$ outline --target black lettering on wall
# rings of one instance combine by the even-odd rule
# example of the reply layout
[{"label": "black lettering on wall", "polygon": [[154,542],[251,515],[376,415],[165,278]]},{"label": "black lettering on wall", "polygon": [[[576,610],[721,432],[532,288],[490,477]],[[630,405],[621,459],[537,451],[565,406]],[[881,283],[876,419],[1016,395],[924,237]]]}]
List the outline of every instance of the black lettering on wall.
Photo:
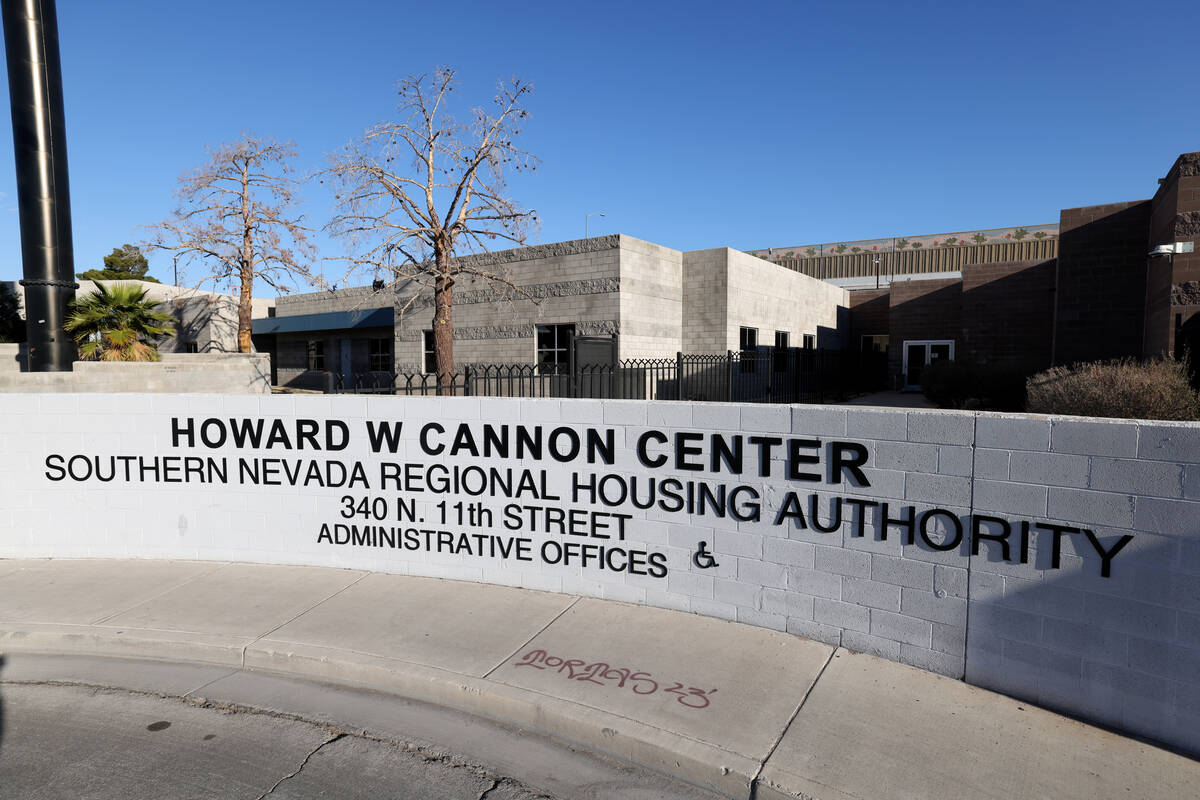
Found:
[{"label": "black lettering on wall", "polygon": [[377,453],[384,451],[394,454],[399,448],[403,423],[398,421],[394,424],[388,421],[375,422],[370,420],[366,422],[369,446],[372,452]]},{"label": "black lettering on wall", "polygon": [[764,478],[769,477],[771,473],[770,464],[772,457],[774,448],[782,444],[783,440],[779,437],[751,436],[746,439],[750,444],[758,447],[759,455],[758,461],[759,469],[759,476]]},{"label": "black lettering on wall", "polygon": [[[953,550],[961,543],[963,536],[963,526],[958,515],[946,509],[935,508],[925,511],[920,517],[920,533],[922,541],[932,549],[944,552]],[[930,523],[938,516],[947,519],[954,534],[941,543],[936,543],[930,534]]]},{"label": "black lettering on wall", "polygon": [[830,481],[834,483],[841,483],[844,477],[850,478],[849,483],[856,486],[870,486],[870,482],[861,468],[867,461],[869,456],[868,450],[864,445],[857,443],[836,441],[830,443]]},{"label": "black lettering on wall", "polygon": [[1086,528],[1082,530],[1091,544],[1101,557],[1101,576],[1108,579],[1111,575],[1111,562],[1115,555],[1133,540],[1133,535],[1126,534],[1119,537],[1113,548],[1105,549],[1093,531]]},{"label": "black lettering on wall", "polygon": [[695,446],[691,446],[687,443],[700,441],[703,437],[701,433],[681,432],[675,435],[675,467],[682,470],[699,471],[704,469],[703,464],[693,461],[689,461],[688,457],[702,454],[702,448]]},{"label": "black lettering on wall", "polygon": [[186,436],[187,440],[185,447],[194,447],[194,439],[195,435],[194,426],[194,420],[189,417],[186,421],[186,426],[181,426],[179,418],[173,417],[171,423],[172,447],[180,447],[180,436]]},{"label": "black lettering on wall", "polygon": [[647,451],[647,447],[651,440],[659,444],[667,444],[668,438],[663,432],[654,429],[643,432],[638,438],[636,444],[636,453],[639,463],[649,468],[656,468],[661,466],[669,460],[665,454],[650,455]]},{"label": "black lettering on wall", "polygon": [[423,451],[430,455],[437,455],[441,453],[445,450],[445,444],[441,442],[431,444],[429,440],[429,433],[434,432],[441,434],[445,432],[444,427],[435,422],[431,422],[422,427],[420,434],[420,445]]},{"label": "black lettering on wall", "polygon": [[[994,541],[999,543],[1001,547],[1001,558],[1005,561],[1010,561],[1010,547],[1008,539],[1012,532],[1011,526],[1006,519],[987,515],[977,514],[972,517],[971,525],[972,555],[977,557],[980,553],[980,546],[982,541]],[[984,525],[994,525],[999,527],[1000,533],[992,533],[986,532]]]},{"label": "black lettering on wall", "polygon": [[789,439],[787,443],[787,479],[792,480],[797,480],[817,482],[823,478],[818,472],[803,472],[799,469],[802,464],[817,464],[821,461],[819,454],[815,452],[810,454],[802,453],[803,449],[817,450],[820,446],[820,441],[816,439]]}]

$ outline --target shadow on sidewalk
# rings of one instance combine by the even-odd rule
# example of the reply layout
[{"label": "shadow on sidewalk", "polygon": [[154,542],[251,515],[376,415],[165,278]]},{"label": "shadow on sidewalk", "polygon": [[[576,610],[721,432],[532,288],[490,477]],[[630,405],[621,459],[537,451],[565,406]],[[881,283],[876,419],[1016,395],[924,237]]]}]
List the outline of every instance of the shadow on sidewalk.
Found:
[{"label": "shadow on sidewalk", "polygon": [[[5,726],[4,721],[4,705],[2,692],[0,692],[0,752],[2,752],[3,746]],[[3,669],[5,664],[5,657],[0,653],[0,678],[2,678]]]}]

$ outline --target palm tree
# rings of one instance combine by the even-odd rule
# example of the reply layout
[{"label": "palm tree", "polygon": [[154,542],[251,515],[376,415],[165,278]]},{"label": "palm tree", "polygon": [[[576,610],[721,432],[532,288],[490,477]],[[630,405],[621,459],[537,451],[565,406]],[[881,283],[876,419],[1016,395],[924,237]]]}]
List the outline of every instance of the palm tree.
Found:
[{"label": "palm tree", "polygon": [[165,324],[175,321],[171,315],[157,311],[155,302],[147,299],[145,289],[130,283],[114,283],[110,288],[96,281],[96,293],[72,300],[65,328],[72,333],[78,345],[81,358],[88,360],[121,361],[159,361],[157,345],[148,340],[173,333],[173,326]]}]

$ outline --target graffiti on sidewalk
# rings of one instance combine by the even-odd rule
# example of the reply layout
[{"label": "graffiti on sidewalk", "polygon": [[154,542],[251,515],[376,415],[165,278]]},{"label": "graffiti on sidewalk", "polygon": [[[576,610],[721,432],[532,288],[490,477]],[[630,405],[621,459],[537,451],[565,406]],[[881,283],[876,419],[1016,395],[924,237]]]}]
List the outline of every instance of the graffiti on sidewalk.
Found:
[{"label": "graffiti on sidewalk", "polygon": [[588,662],[582,659],[554,656],[541,649],[534,649],[519,657],[516,667],[530,667],[540,670],[551,670],[565,679],[630,690],[636,695],[650,695],[660,692],[675,695],[678,702],[687,707],[697,709],[707,708],[710,704],[710,699],[718,690],[686,686],[678,681],[668,682],[655,680],[650,673],[611,665],[604,662]]}]

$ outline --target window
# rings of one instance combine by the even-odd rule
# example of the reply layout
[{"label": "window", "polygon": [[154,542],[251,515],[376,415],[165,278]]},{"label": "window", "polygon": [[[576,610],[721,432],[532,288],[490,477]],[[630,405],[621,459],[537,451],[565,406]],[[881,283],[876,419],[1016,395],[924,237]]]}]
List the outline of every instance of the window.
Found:
[{"label": "window", "polygon": [[199,353],[199,347],[197,342],[193,341],[185,342],[185,353]]},{"label": "window", "polygon": [[917,340],[911,341],[905,340],[903,346],[902,364],[905,388],[910,389],[919,388],[924,367],[936,361],[947,360],[954,360],[954,340]]},{"label": "window", "polygon": [[745,373],[755,372],[757,368],[754,352],[757,348],[758,344],[757,336],[758,332],[756,328],[741,326],[739,332],[739,348],[741,352],[739,362],[739,371]]},{"label": "window", "polygon": [[773,361],[773,368],[775,372],[783,372],[787,370],[789,341],[789,332],[783,331],[775,331],[775,339]]},{"label": "window", "polygon": [[436,356],[434,334],[433,330],[427,330],[423,332],[424,372],[428,374],[436,373]]},{"label": "window", "polygon": [[308,340],[307,345],[307,366],[308,370],[320,371],[325,369],[324,344],[324,340]]},{"label": "window", "polygon": [[538,325],[536,329],[536,353],[539,372],[557,374],[566,372],[569,367],[569,356],[571,340],[574,336],[575,328],[574,324],[559,324],[557,325]]},{"label": "window", "polygon": [[888,353],[889,335],[862,335],[860,348],[862,352]]},{"label": "window", "polygon": [[372,338],[369,342],[369,371],[390,372],[392,368],[392,340],[387,338]]},{"label": "window", "polygon": [[815,349],[816,342],[815,335],[811,334],[803,334],[803,348],[807,350]]}]

